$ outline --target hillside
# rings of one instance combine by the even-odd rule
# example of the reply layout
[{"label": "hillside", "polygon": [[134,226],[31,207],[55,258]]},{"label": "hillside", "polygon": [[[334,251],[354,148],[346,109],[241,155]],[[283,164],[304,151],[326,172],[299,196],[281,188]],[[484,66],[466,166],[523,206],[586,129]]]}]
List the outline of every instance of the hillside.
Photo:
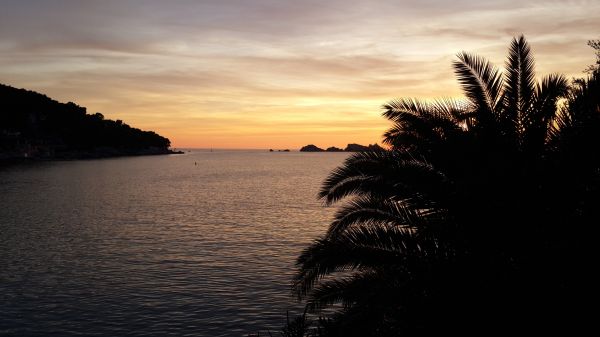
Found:
[{"label": "hillside", "polygon": [[129,155],[162,154],[175,153],[169,150],[170,140],[151,131],[144,131],[131,127],[120,120],[106,120],[101,113],[87,114],[86,108],[71,102],[61,103],[39,93],[0,84],[0,160],[23,158],[52,159],[69,159],[94,158]]}]

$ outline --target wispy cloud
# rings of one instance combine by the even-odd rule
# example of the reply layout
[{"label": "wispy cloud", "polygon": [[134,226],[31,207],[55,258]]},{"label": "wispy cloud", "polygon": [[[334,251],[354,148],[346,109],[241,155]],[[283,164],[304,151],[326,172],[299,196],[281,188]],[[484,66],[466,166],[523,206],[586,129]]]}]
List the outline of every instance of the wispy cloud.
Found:
[{"label": "wispy cloud", "polygon": [[75,101],[93,110],[143,128],[153,129],[170,137],[177,146],[238,146],[269,147],[273,141],[286,146],[299,146],[315,137],[339,145],[352,141],[378,141],[387,124],[379,116],[381,103],[398,96],[456,96],[461,93],[454,79],[450,64],[455,54],[462,50],[479,53],[501,66],[507,46],[513,36],[524,33],[532,44],[540,73],[559,72],[576,77],[594,57],[585,44],[588,39],[598,38],[600,5],[597,1],[416,1],[282,1],[278,0],[162,1],[157,0],[103,1],[29,1],[3,0],[0,17],[0,82],[41,91],[62,101]]}]

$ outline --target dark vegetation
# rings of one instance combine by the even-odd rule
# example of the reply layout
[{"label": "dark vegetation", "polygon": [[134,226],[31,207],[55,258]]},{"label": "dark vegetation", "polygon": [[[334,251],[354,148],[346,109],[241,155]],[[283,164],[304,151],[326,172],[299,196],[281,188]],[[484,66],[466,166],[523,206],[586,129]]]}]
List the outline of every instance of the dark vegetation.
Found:
[{"label": "dark vegetation", "polygon": [[71,102],[64,104],[51,99],[41,94],[0,84],[0,160],[26,158],[52,159],[56,158],[65,159],[90,158],[126,155],[155,154],[173,153],[169,149],[170,143],[168,139],[150,131],[143,131],[133,128],[119,120],[106,120],[101,113],[87,114],[86,109]]},{"label": "dark vegetation", "polygon": [[335,147],[330,147],[326,149],[323,149],[311,144],[305,146],[300,149],[301,152],[352,152],[375,151],[379,151],[384,149],[377,144],[371,144],[367,146],[351,143],[353,144],[348,144],[346,148],[344,149],[339,148]]},{"label": "dark vegetation", "polygon": [[534,64],[528,43],[521,37],[512,41],[503,73],[479,56],[461,53],[452,65],[467,98],[462,101],[443,99],[428,103],[412,99],[398,99],[385,104],[384,116],[393,124],[383,137],[390,150],[354,153],[324,181],[320,195],[325,204],[332,205],[344,200],[326,234],[304,250],[297,262],[299,269],[293,283],[294,292],[306,302],[307,312],[322,316],[319,330],[307,328],[305,321],[288,323],[303,329],[294,336],[319,335],[325,336],[536,335],[584,335],[596,329],[597,269],[598,226],[600,221],[600,42],[589,43],[596,49],[599,63],[591,67],[587,77],[570,82],[557,73],[535,81]]}]

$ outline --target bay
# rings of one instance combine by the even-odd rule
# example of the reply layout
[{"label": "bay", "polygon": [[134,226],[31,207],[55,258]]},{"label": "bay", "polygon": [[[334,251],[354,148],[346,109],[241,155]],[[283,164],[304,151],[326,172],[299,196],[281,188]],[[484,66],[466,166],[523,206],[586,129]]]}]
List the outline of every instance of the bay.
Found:
[{"label": "bay", "polygon": [[295,259],[306,245],[324,233],[333,216],[334,209],[325,207],[316,198],[320,185],[331,170],[343,162],[346,153],[321,153],[193,150],[182,155],[135,157],[94,160],[34,163],[0,168],[0,336],[244,336],[268,329],[274,332],[284,324],[286,311],[300,312],[302,308],[289,290]]}]

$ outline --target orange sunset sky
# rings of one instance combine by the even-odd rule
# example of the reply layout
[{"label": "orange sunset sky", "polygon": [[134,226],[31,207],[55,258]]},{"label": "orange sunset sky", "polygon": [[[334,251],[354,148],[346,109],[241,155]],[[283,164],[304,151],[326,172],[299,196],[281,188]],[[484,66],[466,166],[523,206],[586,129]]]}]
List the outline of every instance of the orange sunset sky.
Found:
[{"label": "orange sunset sky", "polygon": [[171,139],[173,147],[254,148],[298,148],[309,143],[323,147],[334,146],[343,147],[349,142],[378,143],[388,124],[381,116],[381,105],[396,97],[460,97],[460,90],[452,72],[451,63],[456,53],[463,50],[480,54],[501,67],[511,38],[523,33],[530,41],[537,63],[538,76],[558,71],[570,77],[581,76],[586,66],[594,62],[593,50],[586,45],[587,40],[600,38],[600,1],[484,1],[478,0],[426,1],[283,1],[279,0],[161,1],[51,1],[0,0],[0,83],[37,91],[63,102],[72,101],[87,108],[89,113],[100,112],[110,119],[121,119],[132,126],[154,131]]}]

